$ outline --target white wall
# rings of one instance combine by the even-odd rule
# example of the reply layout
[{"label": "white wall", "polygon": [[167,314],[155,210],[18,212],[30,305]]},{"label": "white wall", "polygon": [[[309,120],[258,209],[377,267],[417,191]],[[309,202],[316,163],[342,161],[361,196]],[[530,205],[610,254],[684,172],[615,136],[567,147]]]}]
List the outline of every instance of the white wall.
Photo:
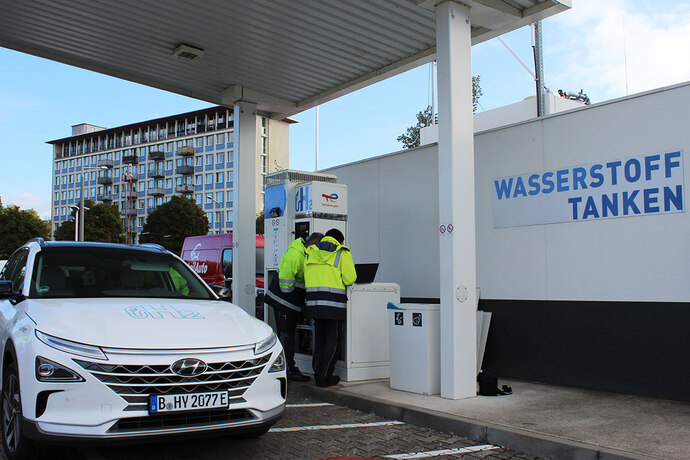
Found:
[{"label": "white wall", "polygon": [[[493,180],[501,177],[676,150],[690,151],[690,83],[625,98],[481,133],[475,136],[477,204],[477,274],[482,298],[501,299],[636,301],[690,301],[690,217],[687,212],[496,229],[493,225]],[[357,262],[381,262],[377,281],[400,283],[403,297],[438,297],[438,213],[436,144],[330,169],[340,182],[349,185],[349,242]],[[684,173],[684,188],[690,187],[690,167]],[[686,210],[688,193],[684,191],[684,206]]]}]

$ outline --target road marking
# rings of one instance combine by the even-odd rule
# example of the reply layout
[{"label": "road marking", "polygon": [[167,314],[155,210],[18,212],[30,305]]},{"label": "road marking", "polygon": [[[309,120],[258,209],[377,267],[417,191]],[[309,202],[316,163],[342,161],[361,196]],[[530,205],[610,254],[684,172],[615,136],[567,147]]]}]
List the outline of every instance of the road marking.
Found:
[{"label": "road marking", "polygon": [[312,407],[318,407],[333,406],[333,404],[329,403],[306,403],[302,404],[287,404],[286,407],[289,408],[293,408]]},{"label": "road marking", "polygon": [[428,458],[441,456],[476,452],[501,448],[499,446],[489,445],[478,445],[476,446],[471,446],[462,448],[450,449],[446,449],[434,451],[410,453],[389,455],[382,456],[385,458],[400,459],[409,459]]},{"label": "road marking", "polygon": [[385,422],[359,423],[332,425],[321,425],[309,426],[293,427],[275,428],[271,428],[269,432],[291,432],[300,431],[323,430],[338,429],[361,428],[375,427],[395,425],[403,425],[405,422],[395,421],[387,421]]}]

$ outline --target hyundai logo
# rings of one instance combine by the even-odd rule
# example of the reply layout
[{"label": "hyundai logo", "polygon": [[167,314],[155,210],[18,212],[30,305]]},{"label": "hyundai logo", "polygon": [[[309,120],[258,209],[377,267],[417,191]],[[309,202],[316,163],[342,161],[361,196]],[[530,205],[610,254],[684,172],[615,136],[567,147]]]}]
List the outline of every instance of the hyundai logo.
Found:
[{"label": "hyundai logo", "polygon": [[207,364],[199,359],[191,358],[184,358],[186,359],[181,359],[173,363],[170,367],[171,371],[176,374],[185,377],[193,377],[201,374],[207,370]]}]

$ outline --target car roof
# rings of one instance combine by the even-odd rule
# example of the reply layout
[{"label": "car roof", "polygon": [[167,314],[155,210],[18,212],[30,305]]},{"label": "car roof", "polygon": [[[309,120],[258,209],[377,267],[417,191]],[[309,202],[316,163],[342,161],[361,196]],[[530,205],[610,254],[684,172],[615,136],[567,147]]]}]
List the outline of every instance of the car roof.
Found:
[{"label": "car roof", "polygon": [[42,249],[51,248],[93,248],[116,249],[136,250],[145,252],[160,253],[167,253],[168,251],[163,247],[155,244],[137,245],[130,245],[111,243],[89,242],[59,241],[44,241],[42,242],[33,240],[28,243],[34,242],[39,244]]}]

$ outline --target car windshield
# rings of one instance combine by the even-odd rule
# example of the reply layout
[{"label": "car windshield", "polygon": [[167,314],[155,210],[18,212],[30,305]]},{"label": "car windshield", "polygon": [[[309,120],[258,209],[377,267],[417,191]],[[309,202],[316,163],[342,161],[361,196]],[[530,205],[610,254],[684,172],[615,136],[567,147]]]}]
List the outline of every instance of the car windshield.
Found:
[{"label": "car windshield", "polygon": [[205,284],[197,278],[185,263],[168,254],[130,249],[94,247],[64,247],[60,248],[46,248],[37,254],[32,277],[30,298],[70,298],[115,297],[178,298],[201,299],[215,299]]}]

